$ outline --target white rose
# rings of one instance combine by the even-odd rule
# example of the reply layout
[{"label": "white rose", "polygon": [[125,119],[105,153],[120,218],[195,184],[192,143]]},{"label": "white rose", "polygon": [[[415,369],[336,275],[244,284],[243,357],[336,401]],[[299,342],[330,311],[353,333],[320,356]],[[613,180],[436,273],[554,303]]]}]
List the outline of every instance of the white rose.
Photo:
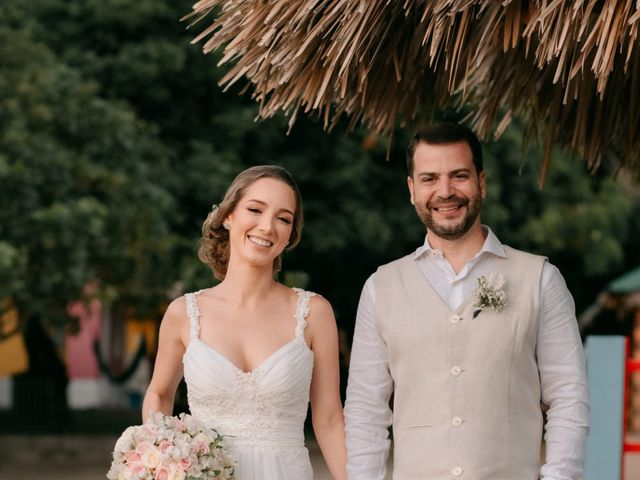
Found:
[{"label": "white rose", "polygon": [[115,445],[114,450],[119,452],[123,452],[131,449],[131,447],[135,431],[137,427],[131,426],[126,429],[118,439]]},{"label": "white rose", "polygon": [[145,450],[141,457],[142,465],[149,469],[154,469],[158,467],[161,463],[162,458],[162,454],[157,448],[153,447]]}]

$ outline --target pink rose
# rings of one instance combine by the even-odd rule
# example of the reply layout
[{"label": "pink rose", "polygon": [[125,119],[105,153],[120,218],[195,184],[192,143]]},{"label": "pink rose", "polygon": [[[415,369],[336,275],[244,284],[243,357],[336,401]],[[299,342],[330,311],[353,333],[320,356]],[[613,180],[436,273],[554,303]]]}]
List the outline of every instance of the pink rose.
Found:
[{"label": "pink rose", "polygon": [[183,458],[182,458],[180,462],[181,465],[183,470],[185,470],[185,471],[190,469],[193,463],[193,460],[191,456],[187,456]]},{"label": "pink rose", "polygon": [[210,440],[208,436],[203,433],[199,433],[194,437],[193,441],[193,445],[196,452],[201,455],[209,452],[210,448]]},{"label": "pink rose", "polygon": [[156,470],[154,474],[154,480],[183,480],[186,478],[186,474],[179,465],[172,463],[167,466],[163,465]]},{"label": "pink rose", "polygon": [[155,470],[154,475],[154,480],[168,480],[170,472],[168,467],[166,466],[161,466]]},{"label": "pink rose", "polygon": [[147,442],[140,442],[136,447],[135,451],[141,455],[143,455],[148,451],[155,448],[151,443]]},{"label": "pink rose", "polygon": [[129,451],[124,454],[125,463],[129,465],[136,465],[141,464],[141,454],[135,451]]},{"label": "pink rose", "polygon": [[172,446],[172,444],[170,441],[166,440],[163,440],[159,443],[158,448],[159,450],[164,453],[168,448]]}]

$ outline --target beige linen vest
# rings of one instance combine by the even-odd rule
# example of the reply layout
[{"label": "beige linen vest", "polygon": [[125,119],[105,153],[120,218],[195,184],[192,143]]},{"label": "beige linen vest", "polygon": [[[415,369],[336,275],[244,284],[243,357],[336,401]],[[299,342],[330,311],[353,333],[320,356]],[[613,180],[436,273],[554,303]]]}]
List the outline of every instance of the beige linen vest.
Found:
[{"label": "beige linen vest", "polygon": [[489,271],[504,274],[508,305],[498,313],[487,308],[473,318],[475,298],[468,298],[457,310],[451,310],[435,292],[410,255],[379,268],[375,276],[376,303],[375,316],[378,329],[388,348],[390,372],[394,380],[393,414],[394,480],[416,479],[437,480],[538,480],[542,424],[539,375],[536,360],[536,345],[539,314],[539,287],[544,258],[505,247],[507,258],[489,256],[481,261],[490,263]]}]

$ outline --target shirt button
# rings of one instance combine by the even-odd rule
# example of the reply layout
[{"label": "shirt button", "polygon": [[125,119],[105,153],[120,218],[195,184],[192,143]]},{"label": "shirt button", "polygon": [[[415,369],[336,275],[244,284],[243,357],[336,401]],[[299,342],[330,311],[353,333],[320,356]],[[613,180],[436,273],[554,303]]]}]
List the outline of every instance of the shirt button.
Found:
[{"label": "shirt button", "polygon": [[431,257],[437,257],[438,255],[436,251],[432,250],[431,250],[429,254],[430,254]]},{"label": "shirt button", "polygon": [[458,477],[462,475],[463,471],[462,467],[459,466],[455,466],[451,471],[452,475]]},{"label": "shirt button", "polygon": [[461,321],[461,317],[459,315],[455,314],[450,317],[450,322],[453,324],[457,324]]},{"label": "shirt button", "polygon": [[451,421],[452,425],[456,426],[456,427],[462,425],[463,421],[461,417],[455,416],[457,417],[453,417]]},{"label": "shirt button", "polygon": [[455,376],[455,377],[459,376],[462,372],[462,369],[458,366],[453,366],[450,370],[451,375]]}]

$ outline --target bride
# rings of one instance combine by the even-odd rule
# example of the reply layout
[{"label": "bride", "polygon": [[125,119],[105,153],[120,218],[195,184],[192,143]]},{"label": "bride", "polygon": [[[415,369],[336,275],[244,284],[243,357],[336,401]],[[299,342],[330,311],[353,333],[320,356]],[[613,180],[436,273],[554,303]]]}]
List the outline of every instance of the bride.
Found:
[{"label": "bride", "polygon": [[225,444],[237,462],[235,478],[239,480],[311,480],[313,476],[308,452],[304,445],[304,424],[310,400],[314,433],[330,471],[334,479],[346,479],[343,415],[339,394],[338,334],[331,306],[325,299],[311,292],[286,287],[274,279],[280,268],[282,252],[295,246],[300,240],[303,216],[300,193],[292,177],[281,167],[268,165],[252,167],[240,173],[229,187],[219,207],[215,206],[203,224],[199,256],[221,282],[215,286],[176,299],[168,307],[160,328],[158,352],[152,378],[144,399],[142,416],[145,420],[152,410],[172,415],[174,397],[179,382],[184,374],[191,413],[225,437]]}]

